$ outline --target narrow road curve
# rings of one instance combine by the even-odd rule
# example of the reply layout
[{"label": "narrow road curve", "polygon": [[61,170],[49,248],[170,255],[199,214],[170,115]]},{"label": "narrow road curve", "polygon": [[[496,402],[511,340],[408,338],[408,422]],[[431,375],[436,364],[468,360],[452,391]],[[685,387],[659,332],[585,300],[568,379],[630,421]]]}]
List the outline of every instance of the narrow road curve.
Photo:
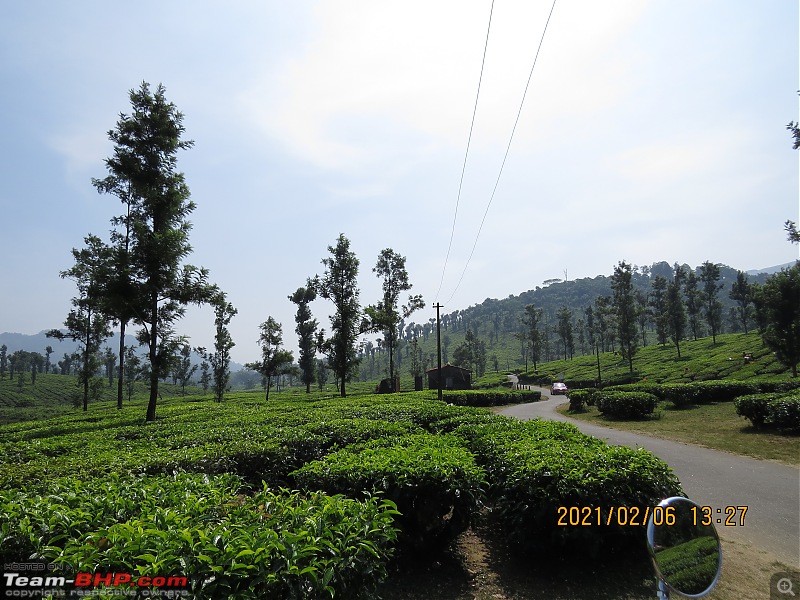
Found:
[{"label": "narrow road curve", "polygon": [[[768,552],[787,565],[800,569],[800,469],[770,461],[755,459],[683,443],[603,427],[568,418],[556,412],[556,407],[568,401],[566,397],[556,396],[550,399],[548,388],[531,387],[542,392],[542,402],[507,407],[499,413],[525,420],[538,418],[569,422],[577,426],[582,432],[605,440],[611,444],[645,448],[666,462],[679,478],[687,495],[698,504],[713,507],[715,524],[721,537],[731,541],[744,541]],[[725,526],[725,508],[729,506],[748,506],[743,526]],[[737,523],[742,511],[737,511],[735,516]],[[715,522],[719,517],[722,523]]]}]

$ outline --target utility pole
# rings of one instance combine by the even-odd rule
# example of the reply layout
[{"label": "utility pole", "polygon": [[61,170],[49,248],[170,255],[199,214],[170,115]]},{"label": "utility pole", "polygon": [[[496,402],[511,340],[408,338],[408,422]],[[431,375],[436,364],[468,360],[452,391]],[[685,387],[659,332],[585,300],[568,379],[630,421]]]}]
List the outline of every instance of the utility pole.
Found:
[{"label": "utility pole", "polygon": [[435,306],[437,313],[437,346],[438,368],[437,375],[438,395],[440,402],[443,398],[442,391],[442,382],[441,371],[442,367],[441,350],[441,342],[440,319],[440,313],[439,309],[443,306],[438,303]]}]

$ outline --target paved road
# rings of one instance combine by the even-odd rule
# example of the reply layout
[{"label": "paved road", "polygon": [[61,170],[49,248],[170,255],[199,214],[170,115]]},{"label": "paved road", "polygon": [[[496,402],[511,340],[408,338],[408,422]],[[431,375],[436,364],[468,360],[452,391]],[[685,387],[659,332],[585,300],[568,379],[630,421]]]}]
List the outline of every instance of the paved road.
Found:
[{"label": "paved road", "polygon": [[769,461],[758,460],[688,444],[660,439],[599,426],[568,418],[554,411],[557,406],[567,401],[563,396],[547,399],[549,390],[541,387],[543,394],[541,402],[514,406],[503,409],[501,413],[526,420],[538,417],[573,423],[584,433],[607,440],[610,444],[644,447],[669,464],[679,478],[687,495],[701,505],[722,509],[722,520],[726,506],[748,506],[744,527],[717,525],[720,536],[732,541],[745,541],[774,555],[779,560],[790,566],[800,567],[800,472],[797,468]]}]

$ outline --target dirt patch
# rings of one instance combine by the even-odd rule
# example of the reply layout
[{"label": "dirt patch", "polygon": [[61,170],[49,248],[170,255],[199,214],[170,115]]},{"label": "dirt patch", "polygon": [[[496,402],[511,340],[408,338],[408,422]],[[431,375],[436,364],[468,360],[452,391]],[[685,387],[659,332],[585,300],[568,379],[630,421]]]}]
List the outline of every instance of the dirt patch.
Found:
[{"label": "dirt patch", "polygon": [[[602,558],[581,557],[534,559],[511,552],[504,540],[490,525],[482,523],[461,535],[451,549],[433,560],[405,560],[395,566],[390,578],[378,591],[382,600],[522,600],[546,598],[556,600],[590,599],[627,600],[656,597],[656,578],[645,548],[638,552],[629,551],[618,555],[608,551]],[[768,553],[745,544],[723,540],[723,570],[718,586],[707,598],[711,600],[753,600],[768,599],[770,578],[775,573],[789,569]]]}]

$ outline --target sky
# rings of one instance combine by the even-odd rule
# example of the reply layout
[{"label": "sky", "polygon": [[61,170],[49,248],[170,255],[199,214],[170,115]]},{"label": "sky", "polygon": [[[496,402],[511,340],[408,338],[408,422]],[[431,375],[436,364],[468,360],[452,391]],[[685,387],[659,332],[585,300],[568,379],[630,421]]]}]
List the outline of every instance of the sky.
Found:
[{"label": "sky", "polygon": [[[236,362],[257,360],[258,325],[271,316],[282,324],[286,348],[296,350],[295,308],[287,296],[324,268],[321,262],[342,232],[360,260],[361,305],[377,303],[381,285],[372,270],[382,249],[391,248],[406,258],[413,293],[422,294],[428,306],[410,318],[422,323],[435,316],[434,302],[447,312],[532,289],[547,279],[607,276],[621,260],[641,266],[663,260],[696,266],[707,260],[746,270],[787,263],[799,256],[782,231],[785,219],[799,220],[798,161],[786,124],[798,118],[798,2],[786,0],[607,0],[516,1],[512,0],[369,2],[146,0],[135,3],[30,0],[3,4],[0,13],[0,331],[30,334],[62,325],[76,291],[73,282],[59,278],[89,232],[107,239],[111,218],[122,211],[118,198],[97,193],[90,180],[107,175],[104,161],[114,150],[107,136],[121,113],[130,113],[129,91],[144,82],[165,85],[167,98],[184,114],[185,137],[195,144],[177,158],[197,208],[192,214],[190,264],[205,266],[239,312],[230,325]],[[196,345],[213,346],[213,313],[208,307],[191,309],[176,328]],[[312,307],[321,326],[330,329],[331,303],[319,300]],[[552,13],[532,75],[531,69],[551,7]]]}]

